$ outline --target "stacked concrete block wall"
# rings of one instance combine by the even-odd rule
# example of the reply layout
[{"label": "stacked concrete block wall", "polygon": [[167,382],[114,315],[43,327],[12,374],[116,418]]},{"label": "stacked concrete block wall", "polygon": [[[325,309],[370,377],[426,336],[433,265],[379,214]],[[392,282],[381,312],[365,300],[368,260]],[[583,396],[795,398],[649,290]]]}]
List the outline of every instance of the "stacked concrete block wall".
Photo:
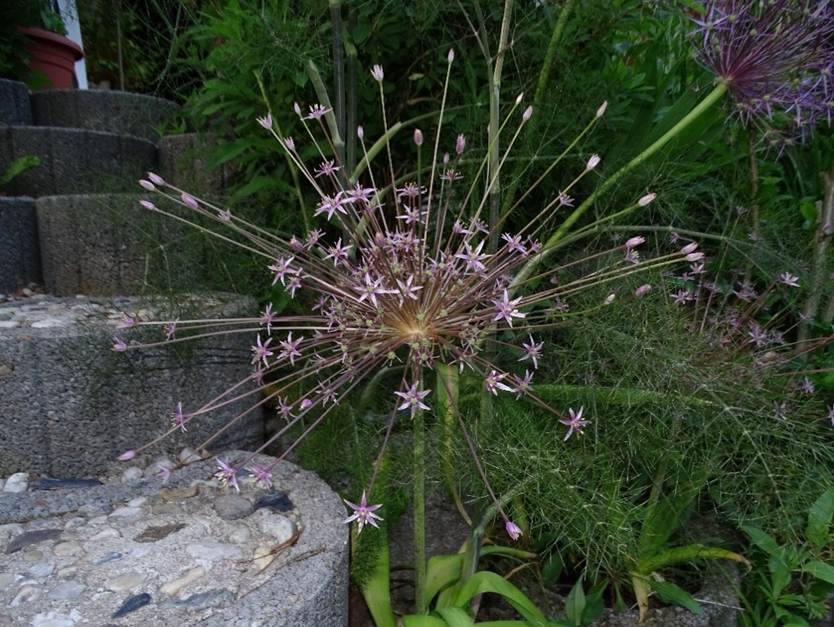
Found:
[{"label": "stacked concrete block wall", "polygon": [[[158,171],[162,159],[178,182],[199,182],[198,169],[181,158],[185,146],[200,148],[193,138],[164,140],[165,149],[159,151],[159,132],[178,109],[176,104],[157,98],[121,92],[57,90],[30,95],[23,84],[0,80],[0,173],[21,156],[36,155],[41,164],[20,174],[1,190],[0,206],[0,472],[28,470],[74,477],[94,472],[119,451],[140,444],[170,427],[170,415],[178,401],[190,407],[249,377],[249,339],[243,334],[184,350],[168,347],[148,352],[113,353],[111,349],[121,311],[169,319],[180,315],[134,296],[148,292],[147,273],[153,270],[152,243],[170,244],[184,229],[173,221],[140,208],[138,181],[147,170]],[[198,317],[256,315],[256,304],[249,298],[223,296],[224,307],[216,306],[219,294],[187,298]],[[250,447],[263,440],[263,421],[255,411],[236,429],[218,446]],[[178,440],[175,445],[196,444],[244,408],[239,402],[189,429],[188,441]],[[46,295],[23,291],[32,281],[46,286]],[[154,339],[165,338],[160,327],[153,327]],[[216,185],[207,192],[220,193]]]}]

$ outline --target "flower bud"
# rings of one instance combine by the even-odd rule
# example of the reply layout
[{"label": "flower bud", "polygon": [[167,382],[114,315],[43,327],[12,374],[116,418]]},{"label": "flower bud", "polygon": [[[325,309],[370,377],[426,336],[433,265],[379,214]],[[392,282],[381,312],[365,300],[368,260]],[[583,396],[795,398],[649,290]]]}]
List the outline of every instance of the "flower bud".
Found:
[{"label": "flower bud", "polygon": [[524,95],[522,91],[517,97],[515,102],[516,106],[520,104],[522,101]]},{"label": "flower bud", "polygon": [[610,293],[605,299],[603,303],[605,305],[609,305],[615,301],[616,295],[615,293]]},{"label": "flower bud", "polygon": [[646,239],[642,236],[636,236],[627,240],[625,244],[626,249],[632,249],[645,243]]},{"label": "flower bud", "polygon": [[466,140],[464,134],[459,134],[457,137],[455,147],[455,151],[457,155],[461,155],[465,150]]},{"label": "flower bud", "polygon": [[199,208],[199,204],[195,198],[189,194],[184,191],[181,195],[181,199],[184,204],[191,209],[195,210]]},{"label": "flower bud", "polygon": [[683,247],[680,251],[682,255],[687,255],[697,250],[698,246],[698,242],[691,242]]},{"label": "flower bud", "polygon": [[381,82],[384,78],[384,71],[382,65],[375,64],[371,70],[371,74],[374,80]]},{"label": "flower bud", "polygon": [[650,284],[645,284],[638,287],[634,292],[634,296],[638,298],[643,296],[651,291],[652,287]]},{"label": "flower bud", "polygon": [[150,210],[155,210],[158,208],[151,202],[143,199],[139,201],[139,203],[143,208]]},{"label": "flower bud", "polygon": [[608,105],[607,101],[604,101],[599,107],[596,112],[596,118],[601,118],[604,114],[606,110]]},{"label": "flower bud", "polygon": [[450,156],[448,152],[445,152],[443,156],[443,161],[442,161],[444,165],[448,164],[450,160]]},{"label": "flower bud", "polygon": [[156,185],[164,185],[165,183],[164,179],[158,175],[152,172],[148,172],[147,175],[151,182]]},{"label": "flower bud", "polygon": [[363,126],[359,125],[361,126],[357,126],[357,131],[356,131],[358,139],[363,139],[364,137],[364,130]]},{"label": "flower bud", "polygon": [[302,114],[301,108],[299,104],[295,101],[293,104],[293,110],[297,115],[301,116]]},{"label": "flower bud", "polygon": [[453,48],[450,48],[447,55],[448,63],[452,63],[453,62],[455,57],[455,53]]},{"label": "flower bud", "polygon": [[414,130],[414,132],[413,139],[415,144],[418,146],[422,145],[424,140],[422,132],[419,128],[418,128]]},{"label": "flower bud", "polygon": [[592,154],[588,161],[586,165],[586,170],[589,171],[594,169],[600,163],[601,159],[598,154]]},{"label": "flower bud", "polygon": [[533,107],[532,106],[528,106],[524,111],[522,116],[522,120],[525,122],[529,120],[532,115],[533,111]]},{"label": "flower bud", "polygon": [[645,195],[638,200],[638,206],[643,207],[648,205],[653,202],[656,197],[656,193],[650,193]]},{"label": "flower bud", "polygon": [[296,148],[294,142],[294,141],[291,137],[287,137],[282,140],[282,142],[285,148],[289,151],[294,152]]},{"label": "flower bud", "polygon": [[155,185],[151,182],[145,179],[140,179],[139,181],[139,185],[143,188],[148,191],[155,191],[156,189]]},{"label": "flower bud", "polygon": [[133,459],[136,455],[136,450],[127,450],[118,456],[118,461],[128,461]]},{"label": "flower bud", "polygon": [[507,519],[505,522],[505,530],[507,534],[512,540],[516,540],[523,535],[521,528],[511,520]]},{"label": "flower bud", "polygon": [[703,252],[694,252],[686,255],[686,261],[693,262],[702,260],[705,256]]}]

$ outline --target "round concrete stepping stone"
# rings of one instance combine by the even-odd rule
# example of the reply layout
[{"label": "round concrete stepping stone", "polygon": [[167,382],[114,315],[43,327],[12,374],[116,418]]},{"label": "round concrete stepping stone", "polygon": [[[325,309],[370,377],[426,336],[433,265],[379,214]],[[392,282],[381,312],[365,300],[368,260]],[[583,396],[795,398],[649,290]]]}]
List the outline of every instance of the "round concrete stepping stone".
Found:
[{"label": "round concrete stepping stone", "polygon": [[[165,488],[157,479],[130,486],[117,483],[70,491],[0,496],[0,520],[10,532],[0,545],[0,625],[200,625],[230,627],[258,625],[279,627],[343,627],[347,622],[348,556],[348,527],[342,523],[346,511],[338,496],[314,474],[284,461],[275,467],[273,490],[266,491],[247,475],[240,478],[240,492],[220,487],[212,475],[217,469],[216,460],[204,460],[173,472]],[[232,495],[253,504],[279,492],[290,505],[288,509],[250,508],[246,515],[228,521],[217,514],[216,500]],[[234,450],[219,458],[240,465],[250,454]],[[140,512],[132,518],[114,517],[112,513],[133,504]],[[252,463],[268,466],[275,458],[258,455]],[[176,491],[177,498],[161,496]]]},{"label": "round concrete stepping stone", "polygon": [[26,155],[36,155],[42,163],[18,175],[9,185],[6,191],[13,195],[26,195],[35,197],[59,194],[102,192],[135,191],[138,178],[147,170],[154,170],[157,159],[156,146],[151,142],[131,136],[79,129],[29,126],[11,126],[0,129],[0,172],[16,159]]},{"label": "round concrete stepping stone", "polygon": [[38,241],[37,221],[34,200],[28,197],[0,197],[0,292],[12,292],[33,282],[42,284],[41,262]]},{"label": "round concrete stepping stone", "polygon": [[[121,353],[111,351],[115,336],[145,342],[159,342],[165,339],[164,329],[155,325],[124,330],[117,327],[125,311],[141,321],[258,315],[254,300],[230,294],[179,295],[176,304],[129,297],[58,297],[41,295],[0,304],[0,406],[3,425],[0,441],[0,475],[25,470],[49,474],[54,477],[84,477],[106,468],[120,453],[159,436],[171,427],[171,415],[179,401],[186,410],[198,407],[232,385],[251,377],[250,354],[251,337],[244,333]],[[172,458],[184,445],[197,445],[252,404],[244,399],[188,423],[188,431],[169,438],[151,454],[168,453]],[[227,432],[221,442],[212,443],[220,450],[231,446],[246,447],[263,440],[263,418],[256,410]],[[247,382],[239,391],[249,390]]]},{"label": "round concrete stepping stone", "polygon": [[32,125],[32,114],[30,106],[30,98],[28,88],[24,83],[17,81],[5,79],[0,79],[0,126]]},{"label": "round concrete stepping stone", "polygon": [[151,96],[120,91],[102,90],[41,90],[32,95],[32,110],[35,124],[39,126],[65,127],[86,129],[139,137],[155,143],[160,138],[159,128],[179,111],[179,106],[171,101]]},{"label": "round concrete stepping stone", "polygon": [[38,228],[46,292],[60,296],[80,294],[95,295],[135,294],[141,292],[148,273],[158,273],[159,245],[172,245],[183,230],[180,223],[142,208],[139,204],[140,193],[118,194],[80,194],[42,197],[36,200]]}]

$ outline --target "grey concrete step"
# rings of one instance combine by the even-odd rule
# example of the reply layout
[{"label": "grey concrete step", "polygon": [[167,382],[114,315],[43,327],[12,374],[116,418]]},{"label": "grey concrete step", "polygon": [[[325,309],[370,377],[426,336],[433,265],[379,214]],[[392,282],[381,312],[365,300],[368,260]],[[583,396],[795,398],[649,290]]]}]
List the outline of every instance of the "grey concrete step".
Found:
[{"label": "grey concrete step", "polygon": [[34,200],[28,197],[0,197],[0,292],[11,292],[26,286],[30,283],[42,283],[41,261],[39,251],[37,221]]},{"label": "grey concrete step", "polygon": [[40,158],[41,164],[26,171],[13,180],[6,191],[13,195],[26,195],[35,197],[59,194],[130,191],[136,189],[137,180],[146,171],[155,169],[157,161],[156,146],[149,141],[130,136],[88,130],[31,126],[11,126],[0,129],[0,172],[14,160],[25,155],[34,155]]},{"label": "grey concrete step", "polygon": [[30,105],[30,98],[27,86],[22,82],[5,79],[0,79],[0,126],[32,125],[32,115]]},{"label": "grey concrete step", "polygon": [[176,103],[157,97],[120,91],[100,90],[50,90],[37,92],[31,96],[33,117],[36,125],[87,129],[139,137],[155,143],[160,135],[159,128],[177,113],[180,107]]},{"label": "grey concrete step", "polygon": [[[232,295],[216,294],[180,298],[176,309],[169,304],[126,297],[109,298],[37,296],[0,305],[0,475],[24,469],[60,477],[85,476],[102,471],[118,454],[159,436],[171,426],[171,415],[179,401],[187,411],[200,407],[235,382],[245,380],[251,373],[249,354],[252,338],[247,334],[218,336],[199,341],[120,353],[111,350],[115,336],[147,342],[165,340],[162,326],[137,327],[127,330],[116,328],[124,312],[137,315],[140,320],[185,319],[258,315],[254,300]],[[244,399],[189,423],[188,432],[168,439],[153,451],[173,455],[184,446],[194,446],[251,405]],[[246,448],[263,440],[263,419],[256,410],[216,444],[216,451],[234,447]]]},{"label": "grey concrete step", "polygon": [[82,194],[49,196],[36,199],[36,206],[41,256],[45,286],[48,293],[63,296],[80,294],[101,295],[137,294],[144,292],[146,273],[158,271],[159,245],[170,244],[183,230],[180,224],[169,218],[162,217],[139,206],[141,194],[133,193],[115,194]]},{"label": "grey concrete step", "polygon": [[219,139],[214,134],[183,133],[183,134],[163,136],[159,141],[159,161],[160,175],[167,181],[183,189],[198,192],[202,195],[216,196],[222,194],[232,173],[231,166],[224,165],[214,169],[209,169],[209,153],[217,147]]}]

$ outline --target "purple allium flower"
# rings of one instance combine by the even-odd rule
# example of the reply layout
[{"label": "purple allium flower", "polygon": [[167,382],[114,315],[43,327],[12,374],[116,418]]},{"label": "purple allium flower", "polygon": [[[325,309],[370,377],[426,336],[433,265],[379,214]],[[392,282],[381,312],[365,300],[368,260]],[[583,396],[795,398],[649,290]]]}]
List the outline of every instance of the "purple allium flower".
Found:
[{"label": "purple allium flower", "polygon": [[532,336],[529,336],[529,341],[522,343],[525,354],[517,361],[524,361],[529,359],[533,362],[534,369],[538,369],[538,359],[541,357],[544,344],[544,342],[537,343]]},{"label": "purple allium flower", "polygon": [[381,504],[369,505],[367,501],[367,496],[364,490],[362,496],[358,505],[345,499],[345,502],[354,512],[342,522],[348,525],[356,520],[358,528],[357,533],[361,533],[365,525],[371,525],[378,528],[377,521],[382,521],[383,519],[375,513],[383,506]]},{"label": "purple allium flower", "polygon": [[486,265],[482,262],[487,259],[489,255],[481,253],[485,242],[481,241],[473,250],[472,246],[467,242],[464,246],[466,250],[455,255],[455,258],[463,260],[466,265],[466,270],[474,272],[482,272],[486,269]]},{"label": "purple allium flower", "polygon": [[746,124],[763,120],[788,124],[801,134],[823,117],[831,122],[831,104],[834,94],[831,73],[834,63],[834,4],[826,0],[707,0],[705,13],[698,21],[699,60],[727,85],[742,121]]},{"label": "purple allium flower", "polygon": [[256,120],[263,128],[267,130],[271,130],[273,125],[273,121],[271,113],[267,113],[265,116],[256,118]]},{"label": "purple allium flower", "polygon": [[779,275],[779,281],[784,285],[791,287],[799,287],[799,277],[793,275],[788,272],[784,272]]},{"label": "purple allium flower", "polygon": [[216,461],[219,469],[214,475],[223,486],[225,487],[232,486],[236,491],[240,492],[237,477],[239,470],[224,460],[218,458]]},{"label": "purple allium flower", "polygon": [[810,395],[815,393],[816,389],[814,384],[812,380],[806,376],[801,381],[799,387],[800,391],[806,394]]},{"label": "purple allium flower", "polygon": [[371,74],[372,78],[377,82],[381,82],[384,78],[384,71],[381,65],[376,64],[372,67]]},{"label": "purple allium flower", "polygon": [[187,432],[186,424],[189,418],[184,414],[182,406],[182,402],[178,402],[176,408],[171,414],[174,427],[179,428],[183,432]]},{"label": "purple allium flower", "polygon": [[248,467],[247,469],[261,486],[265,489],[270,490],[273,486],[272,471],[267,467],[255,464]]},{"label": "purple allium flower", "polygon": [[318,120],[325,116],[331,109],[327,108],[323,105],[319,104],[309,106],[309,112],[305,119],[314,119]]},{"label": "purple allium flower", "polygon": [[257,364],[261,361],[265,367],[269,367],[268,360],[269,357],[273,356],[273,352],[270,350],[271,337],[267,338],[266,342],[262,342],[260,334],[256,337],[256,344],[251,347],[252,357],[251,364]]},{"label": "purple allium flower", "polygon": [[165,322],[164,331],[167,341],[171,341],[175,339],[178,325],[178,321],[176,320]]},{"label": "purple allium flower", "polygon": [[326,249],[327,253],[324,259],[331,259],[334,265],[347,265],[349,260],[349,252],[353,245],[347,245],[343,246],[341,238],[340,237],[335,245]]},{"label": "purple allium flower", "polygon": [[834,405],[832,405],[828,407],[828,412],[827,417],[833,427],[834,425]]},{"label": "purple allium flower", "polygon": [[295,257],[291,256],[289,257],[281,257],[277,258],[274,264],[269,266],[269,270],[274,273],[274,277],[272,283],[274,286],[279,280],[284,286],[287,274],[291,274],[293,272],[291,265]]},{"label": "purple allium flower", "polygon": [[575,202],[573,197],[562,191],[560,191],[558,195],[557,200],[560,206],[573,207]]},{"label": "purple allium flower", "polygon": [[396,391],[393,393],[402,399],[401,404],[396,408],[401,411],[406,410],[410,410],[413,419],[417,411],[421,409],[429,411],[430,407],[422,401],[430,394],[431,390],[418,390],[419,383],[415,382],[406,388],[406,392]]},{"label": "purple allium flower", "polygon": [[505,530],[507,534],[513,541],[517,541],[523,534],[521,528],[517,524],[507,518],[505,521]]},{"label": "purple allium flower", "polygon": [[272,325],[278,320],[277,315],[272,312],[273,307],[272,303],[268,303],[264,311],[262,312],[260,320],[260,325],[266,327],[267,335],[271,335]]},{"label": "purple allium flower", "polygon": [[294,340],[292,336],[292,331],[290,331],[286,339],[279,342],[279,346],[281,350],[279,354],[279,358],[290,360],[291,365],[295,365],[295,358],[301,356],[300,346],[304,340],[303,336]]},{"label": "purple allium flower", "polygon": [[316,179],[324,176],[331,176],[341,169],[340,167],[336,165],[334,160],[325,160],[314,170]]},{"label": "purple allium flower", "polygon": [[278,412],[286,421],[293,417],[291,412],[293,406],[291,403],[287,403],[283,397],[279,396],[277,399],[278,408]]},{"label": "purple allium flower", "polygon": [[121,339],[117,337],[114,337],[114,342],[112,350],[116,352],[124,352],[128,350],[127,344]]},{"label": "purple allium flower", "polygon": [[584,427],[590,424],[588,420],[583,419],[583,415],[584,407],[580,407],[577,413],[571,407],[569,410],[569,417],[559,422],[568,427],[568,430],[563,440],[566,441],[575,433],[582,435]]},{"label": "purple allium flower", "polygon": [[672,294],[675,304],[682,305],[694,300],[694,295],[690,290],[686,289],[680,289]]},{"label": "purple allium flower", "polygon": [[506,373],[500,373],[495,370],[491,370],[485,378],[484,383],[486,390],[492,394],[497,395],[499,390],[508,392],[512,392],[514,391],[512,387],[503,382],[507,375]]},{"label": "purple allium flower", "polygon": [[523,378],[516,375],[512,376],[516,386],[515,388],[516,398],[519,399],[530,392],[532,388],[532,381],[534,374],[526,369]]},{"label": "purple allium flower", "polygon": [[518,310],[518,306],[522,299],[522,297],[510,300],[508,291],[504,289],[501,299],[493,300],[496,310],[496,314],[492,321],[497,322],[504,319],[510,327],[514,326],[512,322],[513,318],[525,318],[526,315]]}]

